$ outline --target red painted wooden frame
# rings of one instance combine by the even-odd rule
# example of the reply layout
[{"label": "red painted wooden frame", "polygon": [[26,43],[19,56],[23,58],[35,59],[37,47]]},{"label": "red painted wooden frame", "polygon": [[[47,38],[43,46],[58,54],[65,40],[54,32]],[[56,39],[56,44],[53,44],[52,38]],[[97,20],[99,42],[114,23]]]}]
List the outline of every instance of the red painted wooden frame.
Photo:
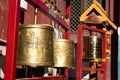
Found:
[{"label": "red painted wooden frame", "polygon": [[[82,71],[89,71],[93,70],[93,69],[93,68],[82,67],[82,61],[83,63],[82,59],[83,47],[82,41],[83,43],[83,31],[84,29],[92,31],[96,31],[97,32],[102,33],[102,58],[106,59],[106,32],[104,30],[92,28],[93,27],[84,26],[80,25],[82,26],[78,26],[78,35],[77,33],[78,37],[77,54],[77,58],[76,73],[76,80],[82,80]],[[106,62],[102,62],[102,66],[103,67],[94,69],[95,71],[100,71],[104,72],[103,79],[101,80],[106,80]]]},{"label": "red painted wooden frame", "polygon": [[16,75],[16,59],[17,47],[17,43],[18,29],[19,19],[19,15],[20,11],[19,13],[20,9],[20,0],[10,0],[9,2],[10,4],[9,9],[9,13],[8,26],[7,39],[6,56],[5,71],[5,78],[4,76],[5,80],[15,80],[15,75],[16,77],[15,73]]},{"label": "red painted wooden frame", "polygon": [[[16,58],[17,48],[18,36],[17,38],[18,34],[18,28],[19,22],[20,6],[20,0],[10,0],[9,3],[10,3],[9,10],[8,28],[7,43],[6,57],[5,70],[5,75],[4,80],[15,80],[16,76]],[[62,25],[63,25],[63,28],[65,28],[65,38],[68,39],[69,39],[70,34],[69,33],[70,27],[57,15],[53,13],[51,13],[51,11],[39,0],[25,0],[29,2],[28,3],[32,2],[34,5],[32,6],[36,7],[36,6],[40,9],[41,9],[49,15],[51,19],[52,18],[53,19]],[[34,78],[36,79],[33,78],[28,80],[62,80],[62,79],[67,80],[68,78],[68,69],[66,69],[65,72],[65,77],[61,79],[61,77],[61,76],[56,77],[42,78],[43,79],[37,78],[38,79]],[[23,79],[26,80],[28,79]]]}]

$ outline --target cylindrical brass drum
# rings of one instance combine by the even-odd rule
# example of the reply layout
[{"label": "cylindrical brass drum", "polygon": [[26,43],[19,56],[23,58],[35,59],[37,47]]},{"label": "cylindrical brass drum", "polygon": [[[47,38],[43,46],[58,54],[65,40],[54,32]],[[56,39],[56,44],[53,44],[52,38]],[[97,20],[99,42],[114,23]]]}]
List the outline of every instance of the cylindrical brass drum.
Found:
[{"label": "cylindrical brass drum", "polygon": [[53,66],[53,28],[49,25],[43,24],[39,25],[41,24],[38,24],[34,25],[21,25],[19,29],[19,35],[18,48],[17,63],[19,65],[28,65],[33,67],[38,66]]},{"label": "cylindrical brass drum", "polygon": [[83,38],[83,59],[91,59],[102,58],[102,39],[97,36],[86,36],[84,37]]},{"label": "cylindrical brass drum", "polygon": [[55,39],[54,42],[54,67],[65,67],[72,68],[74,64],[74,42],[72,40],[60,39]]},{"label": "cylindrical brass drum", "polygon": [[89,45],[90,43],[89,47],[89,51],[90,53],[89,58],[91,59],[102,58],[102,39],[100,37],[96,36],[90,36],[89,39]]}]

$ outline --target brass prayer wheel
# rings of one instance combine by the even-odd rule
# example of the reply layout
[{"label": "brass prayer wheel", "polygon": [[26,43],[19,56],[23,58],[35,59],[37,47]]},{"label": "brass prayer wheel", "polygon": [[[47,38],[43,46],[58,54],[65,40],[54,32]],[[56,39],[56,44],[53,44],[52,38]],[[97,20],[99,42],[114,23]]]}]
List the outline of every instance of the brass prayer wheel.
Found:
[{"label": "brass prayer wheel", "polygon": [[74,64],[74,42],[72,40],[62,39],[55,39],[54,42],[54,67],[65,67],[72,68]]},{"label": "brass prayer wheel", "polygon": [[102,39],[97,36],[90,36],[89,38],[90,46],[89,50],[90,54],[90,58],[89,56],[90,59],[102,58]]},{"label": "brass prayer wheel", "polygon": [[26,65],[34,67],[39,66],[53,66],[53,29],[50,25],[44,24],[35,24],[31,25],[21,25],[19,29],[19,33],[18,46],[17,63],[19,65]]},{"label": "brass prayer wheel", "polygon": [[84,37],[83,38],[83,47],[84,45],[83,50],[83,59],[93,59],[102,58],[102,39],[100,37],[96,36],[86,36]]}]

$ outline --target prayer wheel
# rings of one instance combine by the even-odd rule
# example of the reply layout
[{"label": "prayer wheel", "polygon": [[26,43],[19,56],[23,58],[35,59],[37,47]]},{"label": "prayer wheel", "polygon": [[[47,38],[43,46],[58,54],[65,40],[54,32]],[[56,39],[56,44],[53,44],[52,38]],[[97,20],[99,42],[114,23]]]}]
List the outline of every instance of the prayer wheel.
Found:
[{"label": "prayer wheel", "polygon": [[102,39],[97,36],[90,36],[89,39],[90,45],[90,49],[89,47],[90,51],[89,49],[90,53],[90,59],[102,58]]},{"label": "prayer wheel", "polygon": [[83,58],[86,59],[93,59],[102,58],[102,39],[100,37],[96,36],[87,36],[83,38],[84,43],[83,41],[84,46],[83,44],[84,47],[83,50],[84,51],[83,54]]},{"label": "prayer wheel", "polygon": [[53,29],[50,25],[44,24],[34,24],[32,25],[21,25],[19,29],[18,49],[17,60],[17,65],[26,65],[34,67],[39,66],[53,66]]},{"label": "prayer wheel", "polygon": [[62,67],[60,68],[65,67],[72,68],[74,64],[74,42],[72,40],[62,39],[55,39],[54,42],[54,67]]}]

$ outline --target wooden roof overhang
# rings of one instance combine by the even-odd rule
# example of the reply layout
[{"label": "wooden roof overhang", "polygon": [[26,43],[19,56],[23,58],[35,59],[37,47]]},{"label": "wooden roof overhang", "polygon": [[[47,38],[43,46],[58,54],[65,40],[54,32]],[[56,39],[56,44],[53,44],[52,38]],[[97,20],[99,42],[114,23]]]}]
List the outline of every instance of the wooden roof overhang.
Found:
[{"label": "wooden roof overhang", "polygon": [[[95,0],[93,0],[93,4],[80,16],[80,20],[81,22],[86,22],[86,20],[87,20],[87,23],[89,19],[87,19],[91,17],[91,15],[93,15],[93,12],[96,13],[97,17],[95,17],[95,14],[94,14],[94,18],[96,18],[97,19],[98,16],[99,21],[101,21],[101,22],[106,22],[112,26],[112,28],[114,28],[115,30],[117,30],[117,26],[108,18],[106,14],[106,11],[102,8],[101,4]],[[95,12],[94,11],[95,11]],[[98,21],[98,20],[97,20]],[[91,22],[91,21],[90,22]]]}]

